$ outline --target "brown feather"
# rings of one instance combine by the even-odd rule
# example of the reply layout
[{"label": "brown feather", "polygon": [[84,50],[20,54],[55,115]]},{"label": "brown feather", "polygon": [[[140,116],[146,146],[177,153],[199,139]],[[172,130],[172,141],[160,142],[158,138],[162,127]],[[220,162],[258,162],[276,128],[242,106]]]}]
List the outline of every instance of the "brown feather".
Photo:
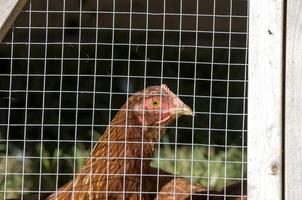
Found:
[{"label": "brown feather", "polygon": [[[116,115],[94,148],[90,157],[85,161],[84,165],[75,179],[61,187],[57,193],[53,193],[46,200],[91,199],[126,199],[130,200],[143,199],[149,199],[148,195],[140,193],[141,190],[148,191],[142,187],[146,187],[141,181],[142,174],[148,174],[150,171],[150,161],[154,154],[155,145],[160,135],[164,133],[164,127],[173,122],[176,116],[171,116],[168,120],[161,123],[161,126],[155,123],[161,115],[161,111],[149,112],[139,112],[138,108],[145,110],[142,106],[145,98],[162,94],[161,99],[165,102],[169,104],[169,108],[179,102],[183,104],[165,85],[148,87],[144,90],[139,92],[132,96]],[[140,123],[136,115],[143,114],[144,123]]]},{"label": "brown feather", "polygon": [[187,198],[186,200],[232,200],[247,200],[247,182],[245,179],[244,181],[235,183],[230,185],[226,186],[226,188],[221,189],[217,191],[213,190],[211,190],[208,192],[206,191],[194,193],[192,196]]},{"label": "brown feather", "polygon": [[186,200],[192,193],[206,191],[206,188],[202,186],[199,184],[192,183],[186,179],[181,177],[179,177],[169,181],[169,182],[162,187],[155,200]]}]

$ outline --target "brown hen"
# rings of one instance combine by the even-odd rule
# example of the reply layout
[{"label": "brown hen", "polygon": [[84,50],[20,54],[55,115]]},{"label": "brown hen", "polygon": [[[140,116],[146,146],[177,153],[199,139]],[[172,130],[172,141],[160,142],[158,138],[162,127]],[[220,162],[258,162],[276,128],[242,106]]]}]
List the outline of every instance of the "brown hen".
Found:
[{"label": "brown hen", "polygon": [[202,186],[202,185],[190,182],[184,178],[179,177],[179,178],[172,179],[166,182],[166,184],[162,186],[155,200],[247,200],[247,184],[246,180],[228,185],[224,188],[219,190],[207,190],[207,187]]},{"label": "brown hen", "polygon": [[145,191],[144,192],[148,193],[148,198],[153,200],[183,200],[185,199],[193,193],[198,192],[206,191],[206,187],[204,187],[200,184],[192,183],[185,178],[181,177],[175,177],[175,175],[165,171],[161,169],[153,168],[151,167],[148,175],[144,177],[143,182]]},{"label": "brown hen", "polygon": [[85,161],[84,165],[76,177],[57,191],[46,198],[47,200],[90,199],[126,199],[130,200],[143,199],[150,199],[144,192],[143,175],[149,173],[150,169],[149,164],[154,154],[155,146],[159,138],[165,131],[165,127],[172,123],[178,116],[185,115],[192,115],[192,110],[173,94],[165,84],[160,86],[152,86],[131,96],[116,115],[94,148],[90,157]]},{"label": "brown hen", "polygon": [[186,179],[182,177],[180,177],[172,179],[163,186],[161,188],[155,200],[187,200],[192,194],[193,193],[206,191],[206,187],[203,187],[202,185],[194,183],[192,183]]},{"label": "brown hen", "polygon": [[247,182],[245,179],[244,181],[235,183],[228,185],[224,188],[219,190],[214,190],[198,192],[193,194],[186,199],[187,200],[247,200]]}]

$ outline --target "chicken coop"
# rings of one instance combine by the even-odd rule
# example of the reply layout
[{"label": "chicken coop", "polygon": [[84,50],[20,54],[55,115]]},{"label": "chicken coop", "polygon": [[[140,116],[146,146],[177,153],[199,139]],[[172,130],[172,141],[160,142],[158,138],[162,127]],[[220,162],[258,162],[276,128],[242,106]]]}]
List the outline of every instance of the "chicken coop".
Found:
[{"label": "chicken coop", "polygon": [[298,0],[265,0],[261,1],[237,0],[12,0],[0,0],[0,199],[124,199],[185,200],[204,199],[209,200],[280,199],[300,199],[302,178],[300,150],[302,146],[301,135],[301,104],[302,100],[301,79],[301,52],[302,3]]}]

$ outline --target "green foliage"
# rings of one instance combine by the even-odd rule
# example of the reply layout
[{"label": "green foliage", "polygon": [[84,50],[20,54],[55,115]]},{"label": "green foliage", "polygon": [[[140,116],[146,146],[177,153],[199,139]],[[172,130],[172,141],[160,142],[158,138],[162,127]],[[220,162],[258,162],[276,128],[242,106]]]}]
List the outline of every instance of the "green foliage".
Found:
[{"label": "green foliage", "polygon": [[[4,188],[5,183],[6,185],[6,194],[8,198],[12,197],[16,197],[12,191],[20,191],[22,186],[22,178],[20,173],[22,173],[22,160],[18,159],[10,159],[8,158],[6,163],[6,159],[1,159],[0,162],[1,175],[0,176],[0,184],[1,192]],[[3,192],[2,192],[0,194],[0,199],[3,199]],[[26,162],[25,167],[29,166],[28,165],[28,162]],[[6,183],[5,181],[6,178]]]},{"label": "green foliage", "polygon": [[192,146],[181,146],[176,148],[168,145],[163,146],[165,147],[159,149],[155,158],[151,164],[154,167],[159,167],[164,170],[178,176],[183,176],[194,182],[199,183],[206,186],[208,185],[212,188],[221,188],[224,184],[225,179],[227,185],[240,180],[244,177],[246,177],[246,152],[240,148],[229,148],[225,151],[226,150],[218,150],[212,147]]},{"label": "green foliage", "polygon": [[[31,159],[25,157],[24,168],[23,165],[23,160],[21,155],[6,159],[0,159],[0,167],[1,171],[0,178],[0,187],[3,192],[5,184],[7,185],[5,189],[7,198],[18,198],[21,193],[15,191],[29,191],[29,193],[24,192],[24,196],[30,195],[31,191],[45,191],[54,190],[56,187],[56,182],[60,186],[65,183],[73,177],[73,171],[77,172],[81,167],[85,159],[90,154],[90,149],[85,149],[83,145],[77,145],[76,154],[74,154],[73,148],[68,152],[64,152],[60,149],[57,149],[52,153],[45,148],[46,147],[39,145],[35,146],[37,152],[40,152],[41,158]],[[69,176],[58,177],[55,175],[61,173],[69,173]],[[1,191],[0,195],[0,199],[3,199],[4,194]],[[4,158],[5,154],[1,153]],[[2,144],[0,148],[4,145]],[[72,157],[76,157],[75,159]]]},{"label": "green foliage", "polygon": [[[154,167],[158,167],[178,176],[183,176],[194,182],[200,183],[203,185],[208,185],[212,188],[220,188],[224,183],[224,179],[227,178],[227,184],[237,181],[246,176],[246,151],[241,148],[228,148],[226,153],[224,147],[221,151],[216,148],[195,145],[191,146],[181,146],[161,145],[151,164]],[[35,191],[39,190],[39,181],[41,185],[41,190],[52,190],[56,188],[57,157],[60,157],[59,173],[65,173],[69,171],[70,175],[58,180],[60,186],[72,178],[74,166],[76,171],[80,169],[90,152],[90,148],[86,148],[82,145],[77,145],[76,155],[72,149],[68,152],[63,152],[59,150],[54,151],[51,155],[44,146],[40,146],[36,147],[38,151],[42,152],[42,163],[40,159],[26,159],[24,166],[25,175],[23,191]],[[22,187],[22,180],[23,160],[21,158],[7,159],[7,168],[9,173],[5,178],[5,169],[6,159],[0,160],[1,173],[0,178],[0,188],[4,190],[4,182],[6,177],[6,184],[7,198],[15,198],[21,195],[18,193],[9,191],[21,191]],[[0,193],[0,199],[3,199],[3,193]],[[72,159],[75,154],[77,159]],[[42,176],[38,176],[41,170]],[[53,176],[45,175],[53,173]],[[34,177],[31,173],[37,174]],[[95,133],[96,137],[99,135]],[[42,164],[41,169],[39,165]],[[64,166],[63,170],[61,166]],[[41,183],[39,180],[41,177]],[[24,195],[30,195],[26,193]]]}]

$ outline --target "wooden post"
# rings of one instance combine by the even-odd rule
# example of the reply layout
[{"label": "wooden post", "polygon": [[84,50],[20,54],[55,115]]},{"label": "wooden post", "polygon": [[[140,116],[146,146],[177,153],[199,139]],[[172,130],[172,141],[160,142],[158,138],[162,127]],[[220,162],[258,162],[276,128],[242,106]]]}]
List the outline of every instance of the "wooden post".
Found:
[{"label": "wooden post", "polygon": [[285,200],[296,200],[301,199],[302,195],[302,155],[301,157],[302,149],[302,12],[301,14],[302,6],[302,0],[287,0],[287,4],[286,47],[286,80],[285,87],[286,91],[285,108]]},{"label": "wooden post", "polygon": [[248,112],[248,197],[252,200],[282,200],[282,124],[283,82],[283,8],[284,0],[264,0],[260,1],[250,0],[249,14],[249,55]]},{"label": "wooden post", "polygon": [[0,0],[0,40],[1,42],[7,32],[10,28],[13,22],[26,3],[28,1],[26,0]]}]

